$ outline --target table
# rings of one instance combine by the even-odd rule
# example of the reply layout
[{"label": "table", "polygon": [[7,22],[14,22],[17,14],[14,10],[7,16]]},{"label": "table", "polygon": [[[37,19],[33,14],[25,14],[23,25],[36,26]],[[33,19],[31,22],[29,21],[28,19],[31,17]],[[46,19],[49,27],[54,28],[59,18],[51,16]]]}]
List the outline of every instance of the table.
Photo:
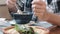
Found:
[{"label": "table", "polygon": [[[57,27],[51,30],[50,29],[50,33],[48,34],[60,34],[60,27]],[[1,31],[0,29],[0,34],[3,34]],[[12,23],[12,22],[11,21],[11,23]],[[8,26],[8,23],[7,24]]]},{"label": "table", "polygon": [[0,22],[0,34],[3,34],[2,28],[3,30],[3,28],[11,26],[11,24],[7,22],[6,23],[2,22]]},{"label": "table", "polygon": [[60,27],[59,27],[52,29],[50,32],[50,34],[60,34]]},{"label": "table", "polygon": [[[60,27],[58,27],[53,29],[52,29],[49,34],[60,34]],[[4,34],[1,32],[0,30],[0,34]]]}]

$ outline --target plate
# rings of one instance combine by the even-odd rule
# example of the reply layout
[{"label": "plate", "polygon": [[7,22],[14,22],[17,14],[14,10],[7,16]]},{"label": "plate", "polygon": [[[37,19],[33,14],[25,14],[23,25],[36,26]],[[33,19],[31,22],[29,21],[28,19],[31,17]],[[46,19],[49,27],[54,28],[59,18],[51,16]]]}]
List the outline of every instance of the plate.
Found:
[{"label": "plate", "polygon": [[[45,28],[37,26],[30,26],[28,27],[32,27],[37,34],[49,34],[49,30]],[[12,34],[13,30],[12,32],[8,32],[6,31],[10,30],[14,28],[14,26],[9,26],[11,27],[8,27],[3,30],[4,34],[9,34],[7,33]],[[15,33],[16,30],[14,30],[14,33],[16,34],[16,31]]]}]

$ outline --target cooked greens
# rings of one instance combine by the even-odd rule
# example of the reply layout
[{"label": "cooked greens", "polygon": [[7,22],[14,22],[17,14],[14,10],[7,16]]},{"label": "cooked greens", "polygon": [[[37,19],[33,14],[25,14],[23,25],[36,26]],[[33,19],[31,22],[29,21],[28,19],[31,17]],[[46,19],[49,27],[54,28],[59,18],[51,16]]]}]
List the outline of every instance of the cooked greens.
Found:
[{"label": "cooked greens", "polygon": [[24,25],[21,25],[15,24],[15,29],[21,34],[35,34],[35,33],[32,27],[28,27]]}]

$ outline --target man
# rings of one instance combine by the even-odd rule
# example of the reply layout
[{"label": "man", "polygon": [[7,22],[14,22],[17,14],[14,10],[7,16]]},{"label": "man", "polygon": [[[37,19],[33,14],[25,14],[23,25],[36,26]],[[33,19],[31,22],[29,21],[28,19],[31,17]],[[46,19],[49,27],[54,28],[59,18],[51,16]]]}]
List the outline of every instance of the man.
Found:
[{"label": "man", "polygon": [[[46,3],[41,0],[33,0],[32,3],[32,8],[35,14],[38,18],[40,20],[48,21],[49,22],[53,24],[55,24],[59,26],[60,26],[60,16],[56,14],[50,13],[49,14],[49,10],[46,10]],[[7,4],[10,10],[12,10],[12,9],[15,10],[15,7],[16,0],[7,0]],[[56,9],[54,7],[53,5],[53,10],[52,11]],[[57,2],[55,2],[55,3],[56,3]],[[50,7],[51,7],[51,6],[50,5]],[[53,1],[53,0],[52,0],[52,1]],[[54,2],[53,2],[53,3],[54,3]],[[14,8],[14,9],[13,9],[13,8]]]}]

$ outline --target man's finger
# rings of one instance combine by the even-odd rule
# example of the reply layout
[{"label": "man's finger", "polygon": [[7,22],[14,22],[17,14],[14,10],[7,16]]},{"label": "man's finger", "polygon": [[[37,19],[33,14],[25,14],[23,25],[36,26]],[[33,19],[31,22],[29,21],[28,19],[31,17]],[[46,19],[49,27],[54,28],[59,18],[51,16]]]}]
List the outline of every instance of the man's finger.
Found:
[{"label": "man's finger", "polygon": [[12,2],[16,2],[18,0],[11,0]]},{"label": "man's finger", "polygon": [[46,6],[42,5],[43,6],[39,5],[35,4],[36,5],[32,5],[32,10],[33,8],[40,9],[46,9]]},{"label": "man's finger", "polygon": [[37,4],[41,5],[44,4],[45,6],[45,2],[44,2],[40,0],[38,1],[39,0],[34,1],[34,0],[32,2],[32,4]]},{"label": "man's finger", "polygon": [[38,9],[34,8],[33,11],[37,13],[42,13],[46,12],[45,9]]},{"label": "man's finger", "polygon": [[14,2],[10,0],[7,2],[14,5],[16,2]]}]

